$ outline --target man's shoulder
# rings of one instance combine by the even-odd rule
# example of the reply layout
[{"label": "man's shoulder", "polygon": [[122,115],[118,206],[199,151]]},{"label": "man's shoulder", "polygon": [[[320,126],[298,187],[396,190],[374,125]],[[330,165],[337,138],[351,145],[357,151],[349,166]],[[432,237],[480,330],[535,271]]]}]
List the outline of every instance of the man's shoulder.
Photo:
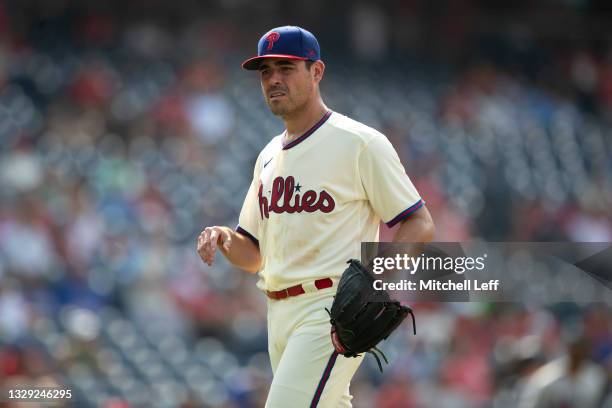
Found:
[{"label": "man's shoulder", "polygon": [[342,133],[343,135],[354,138],[355,140],[365,144],[369,143],[372,139],[380,137],[386,138],[381,132],[365,124],[340,113],[335,112],[330,118],[329,124],[334,132]]}]

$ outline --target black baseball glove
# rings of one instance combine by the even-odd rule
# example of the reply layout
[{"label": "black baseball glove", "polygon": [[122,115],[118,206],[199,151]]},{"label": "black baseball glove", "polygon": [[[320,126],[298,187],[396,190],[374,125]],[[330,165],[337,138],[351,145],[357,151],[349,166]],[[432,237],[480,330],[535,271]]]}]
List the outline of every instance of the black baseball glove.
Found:
[{"label": "black baseball glove", "polygon": [[414,334],[416,335],[416,328],[413,312],[409,307],[403,306],[397,301],[391,299],[387,291],[375,290],[373,286],[374,278],[358,260],[350,259],[348,268],[343,273],[330,311],[326,309],[330,317],[332,342],[336,351],[347,357],[356,357],[362,353],[369,352],[374,355],[381,371],[382,367],[379,357],[374,351],[379,352],[387,364],[386,356],[375,346],[382,340],[386,339],[400,324],[409,313],[412,317]]}]

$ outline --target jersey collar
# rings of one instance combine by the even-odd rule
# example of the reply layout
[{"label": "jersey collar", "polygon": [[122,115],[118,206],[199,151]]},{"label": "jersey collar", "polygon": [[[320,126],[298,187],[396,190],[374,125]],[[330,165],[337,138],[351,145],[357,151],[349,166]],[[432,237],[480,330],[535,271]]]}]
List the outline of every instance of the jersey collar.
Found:
[{"label": "jersey collar", "polygon": [[307,131],[303,134],[297,138],[286,145],[283,146],[283,150],[287,150],[295,146],[303,141],[311,135],[326,122],[333,112],[330,110],[325,113],[325,114],[320,120]]}]

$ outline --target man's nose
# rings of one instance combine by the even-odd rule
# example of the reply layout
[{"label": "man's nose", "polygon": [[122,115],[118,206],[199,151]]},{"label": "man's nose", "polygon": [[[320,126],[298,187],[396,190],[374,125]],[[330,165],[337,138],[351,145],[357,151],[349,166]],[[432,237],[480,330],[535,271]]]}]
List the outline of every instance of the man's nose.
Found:
[{"label": "man's nose", "polygon": [[279,71],[273,70],[269,78],[270,83],[274,85],[277,85],[281,83],[281,75]]}]

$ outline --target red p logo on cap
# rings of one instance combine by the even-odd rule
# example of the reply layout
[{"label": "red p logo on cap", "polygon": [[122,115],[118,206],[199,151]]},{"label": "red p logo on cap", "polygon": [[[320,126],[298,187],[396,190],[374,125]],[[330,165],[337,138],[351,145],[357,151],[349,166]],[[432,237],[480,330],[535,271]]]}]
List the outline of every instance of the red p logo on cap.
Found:
[{"label": "red p logo on cap", "polygon": [[274,42],[278,41],[280,34],[277,32],[271,32],[266,38],[267,42],[268,40],[267,51],[268,51],[272,50]]}]

